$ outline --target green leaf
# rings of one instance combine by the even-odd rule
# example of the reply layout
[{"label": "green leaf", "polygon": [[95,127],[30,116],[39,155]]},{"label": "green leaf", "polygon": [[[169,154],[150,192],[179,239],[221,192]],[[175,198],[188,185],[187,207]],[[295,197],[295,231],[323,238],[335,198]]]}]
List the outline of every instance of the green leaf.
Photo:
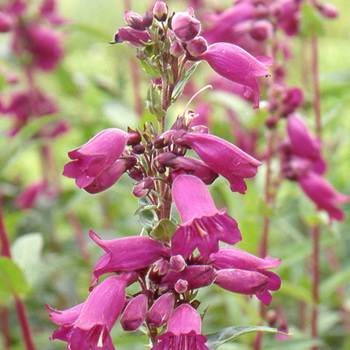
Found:
[{"label": "green leaf", "polygon": [[22,269],[30,285],[33,286],[36,282],[40,274],[40,264],[41,254],[44,242],[41,234],[37,233],[31,233],[24,235],[17,238],[12,246],[13,261]]},{"label": "green leaf", "polygon": [[322,18],[319,12],[312,4],[304,2],[302,5],[301,10],[302,15],[301,20],[301,35],[305,37],[319,36],[323,34],[324,32],[324,25],[322,19]]},{"label": "green leaf", "polygon": [[161,240],[169,241],[177,229],[178,228],[176,224],[172,221],[168,219],[161,219],[158,223],[157,225],[149,235],[156,239]]},{"label": "green leaf", "polygon": [[142,66],[145,71],[150,77],[155,78],[160,76],[161,74],[161,73],[158,67],[154,65],[148,61],[144,60],[140,60]]},{"label": "green leaf", "polygon": [[206,344],[211,350],[217,349],[220,346],[230,341],[234,340],[239,336],[253,332],[263,332],[279,334],[283,334],[287,335],[286,333],[280,332],[275,328],[268,327],[262,326],[236,326],[234,327],[229,327],[225,328],[218,332],[213,334],[207,335],[206,336],[208,340]]},{"label": "green leaf", "polygon": [[36,135],[42,126],[57,119],[60,116],[56,115],[51,115],[49,116],[42,117],[33,121],[21,129],[17,135],[4,147],[0,151],[0,162],[1,166],[0,171],[4,171],[20,152],[27,149],[27,145],[26,144],[32,137]]},{"label": "green leaf", "polygon": [[184,74],[182,78],[175,87],[172,94],[172,102],[175,102],[180,95],[181,95],[185,87],[185,86],[190,79],[193,74],[198,66],[201,62],[202,61],[198,61]]},{"label": "green leaf", "polygon": [[23,297],[29,292],[30,288],[23,272],[14,261],[6,257],[0,257],[0,304],[8,304],[11,300],[11,296],[18,296]]},{"label": "green leaf", "polygon": [[157,220],[157,216],[154,209],[156,208],[156,206],[151,204],[148,199],[146,197],[139,199],[139,207],[137,210],[134,214],[135,215],[139,215],[139,220],[141,224],[146,230],[149,234],[152,231],[155,225],[155,221]]}]

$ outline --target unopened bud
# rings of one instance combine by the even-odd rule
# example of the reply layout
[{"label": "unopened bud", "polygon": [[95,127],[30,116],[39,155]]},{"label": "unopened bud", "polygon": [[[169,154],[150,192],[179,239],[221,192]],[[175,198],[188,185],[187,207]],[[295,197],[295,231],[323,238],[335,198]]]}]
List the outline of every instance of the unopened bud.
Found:
[{"label": "unopened bud", "polygon": [[269,21],[265,20],[260,20],[255,22],[253,26],[250,30],[249,33],[253,39],[257,40],[258,41],[262,41],[270,39],[272,37],[273,29],[272,25]]},{"label": "unopened bud", "polygon": [[173,294],[167,293],[157,299],[147,314],[146,318],[147,324],[154,326],[158,328],[163,326],[168,320],[174,308],[174,304],[175,302]]},{"label": "unopened bud", "polygon": [[10,31],[12,26],[12,18],[4,12],[0,11],[0,32],[2,32],[2,33]]},{"label": "unopened bud", "polygon": [[145,151],[145,147],[143,145],[139,144],[135,145],[132,147],[133,151],[137,154],[143,154]]},{"label": "unopened bud", "polygon": [[170,49],[170,53],[173,57],[177,57],[181,56],[184,52],[184,49],[182,43],[178,41],[174,41],[171,46]]},{"label": "unopened bud", "polygon": [[184,259],[181,255],[175,255],[177,256],[172,256],[170,259],[170,268],[178,272],[183,271],[187,265]]},{"label": "unopened bud", "polygon": [[207,51],[208,45],[208,44],[205,38],[201,36],[198,36],[187,43],[186,49],[189,53],[191,56],[195,57],[199,56],[203,54]]},{"label": "unopened bud", "polygon": [[185,293],[188,289],[188,282],[186,280],[180,279],[175,283],[175,284],[174,288],[177,293],[182,294],[180,293]]},{"label": "unopened bud", "polygon": [[139,30],[144,30],[145,28],[143,21],[143,17],[139,14],[131,11],[126,11],[124,15],[124,21],[126,24],[134,29]]},{"label": "unopened bud", "polygon": [[334,18],[338,17],[339,13],[338,9],[334,6],[328,3],[323,3],[318,6],[318,9],[323,16],[327,18]]},{"label": "unopened bud", "polygon": [[278,122],[278,118],[275,116],[272,115],[270,116],[266,119],[265,124],[268,129],[274,129],[276,126]]},{"label": "unopened bud", "polygon": [[131,129],[128,129],[128,134],[129,134],[128,138],[127,145],[135,145],[140,143],[141,141],[141,137],[140,133]]},{"label": "unopened bud", "polygon": [[154,182],[152,178],[148,177],[147,178],[141,181],[136,185],[134,186],[133,193],[136,197],[140,198],[146,196],[154,187]]},{"label": "unopened bud", "polygon": [[201,29],[201,25],[200,21],[193,17],[189,14],[185,12],[178,12],[173,16],[171,25],[174,32],[177,38],[183,41],[189,41],[195,38],[199,34]]},{"label": "unopened bud", "polygon": [[168,13],[168,8],[167,4],[162,1],[158,1],[154,6],[153,10],[153,14],[155,18],[159,21],[163,22],[167,19]]},{"label": "unopened bud", "polygon": [[147,305],[148,299],[146,295],[140,294],[129,302],[125,309],[121,318],[120,322],[124,331],[133,331],[140,327],[145,319],[147,310]]},{"label": "unopened bud", "polygon": [[143,17],[143,23],[145,27],[147,27],[151,26],[153,21],[153,17],[152,13],[148,12],[146,12]]}]

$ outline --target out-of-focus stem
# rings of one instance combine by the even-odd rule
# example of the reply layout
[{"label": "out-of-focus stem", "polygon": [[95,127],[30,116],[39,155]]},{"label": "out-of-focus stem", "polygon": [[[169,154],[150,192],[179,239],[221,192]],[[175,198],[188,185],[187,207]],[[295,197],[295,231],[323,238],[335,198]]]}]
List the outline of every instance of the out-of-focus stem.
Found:
[{"label": "out-of-focus stem", "polygon": [[11,346],[10,332],[9,323],[9,316],[7,307],[3,306],[1,308],[0,306],[0,311],[1,331],[3,340],[3,344],[4,350],[9,350]]},{"label": "out-of-focus stem", "polygon": [[318,137],[321,137],[322,131],[321,115],[320,104],[320,86],[319,82],[318,51],[318,41],[317,37],[312,37],[311,41],[312,51],[312,65],[313,81],[313,85],[314,95],[313,102],[315,115],[315,119],[316,127],[315,126],[316,133]]},{"label": "out-of-focus stem", "polygon": [[138,116],[141,117],[143,113],[143,100],[141,96],[140,86],[139,67],[137,63],[133,58],[130,62],[131,72],[133,85],[135,108],[136,111]]},{"label": "out-of-focus stem", "polygon": [[[24,303],[18,296],[15,296],[15,304],[17,316],[21,330],[24,343],[27,350],[35,350],[34,342],[33,342],[28,320]],[[1,197],[0,200],[0,229],[1,251],[1,255],[11,258],[10,244],[4,223],[2,208]]]},{"label": "out-of-focus stem", "polygon": [[[317,326],[318,320],[318,312],[319,290],[319,281],[320,277],[319,264],[319,250],[320,230],[320,226],[313,226],[311,232],[311,238],[313,243],[312,266],[312,295],[313,301],[311,321],[311,335],[314,339],[318,337],[318,330]],[[313,346],[311,350],[317,350],[319,346]]]}]

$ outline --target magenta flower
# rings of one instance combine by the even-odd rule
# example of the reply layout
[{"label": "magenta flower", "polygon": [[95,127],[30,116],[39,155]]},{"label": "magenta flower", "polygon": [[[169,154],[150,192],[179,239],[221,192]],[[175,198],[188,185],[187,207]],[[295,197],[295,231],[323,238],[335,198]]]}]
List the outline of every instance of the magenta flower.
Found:
[{"label": "magenta flower", "polygon": [[297,180],[305,194],[317,205],[317,209],[327,211],[327,212],[331,221],[333,219],[339,221],[343,221],[345,217],[343,211],[336,206],[338,205],[347,203],[349,200],[349,196],[343,194],[335,190],[332,185],[318,174],[314,172],[308,172],[307,174],[300,176]]},{"label": "magenta flower", "polygon": [[280,266],[281,260],[267,256],[263,259],[250,254],[242,250],[231,247],[221,247],[217,253],[211,254],[210,258],[214,260],[212,264],[217,270],[215,283],[221,287],[236,293],[246,294],[250,295],[254,294],[266,305],[270,305],[272,298],[269,290],[275,291],[279,289],[282,281],[278,275],[270,271],[265,270]]},{"label": "magenta flower", "polygon": [[120,322],[124,331],[133,331],[139,328],[142,324],[146,316],[148,299],[145,294],[140,294],[131,300],[127,305],[121,317]]},{"label": "magenta flower", "polygon": [[149,237],[143,236],[134,236],[111,240],[107,241],[100,238],[100,237],[90,229],[89,234],[91,239],[107,252],[103,255],[94,266],[94,281],[93,285],[96,284],[100,276],[106,273],[112,272],[129,271],[139,270],[149,266],[162,257],[167,257],[169,254],[166,248],[158,241]]},{"label": "magenta flower", "polygon": [[34,65],[42,70],[47,71],[51,71],[55,69],[63,56],[63,50],[60,36],[54,31],[48,28],[41,27],[37,25],[34,25],[28,28],[28,50],[32,53],[34,60]]},{"label": "magenta flower", "polygon": [[206,60],[215,72],[227,79],[245,86],[250,91],[254,94],[254,103],[253,108],[259,108],[260,94],[259,87],[257,83],[257,77],[270,75],[266,66],[272,65],[272,59],[268,57],[260,57],[256,58],[240,47],[229,43],[215,43],[217,44],[210,45],[207,51],[202,55],[197,58]]},{"label": "magenta flower", "polygon": [[[128,133],[116,128],[111,128],[102,131],[84,145],[68,153],[69,156],[73,161],[66,164],[64,168],[63,175],[76,179],[76,183],[79,188],[86,188],[89,186],[96,188],[101,187],[103,191],[114,183],[111,179],[117,181],[121,175],[124,165],[121,163],[115,163],[118,158],[122,155],[128,140]],[[97,191],[91,191],[93,194]]]},{"label": "magenta flower", "polygon": [[299,26],[301,15],[301,10],[300,12],[301,5],[301,1],[293,0],[283,0],[276,3],[272,6],[272,13],[276,18],[278,26],[288,35],[291,36],[297,35],[299,31]]},{"label": "magenta flower", "polygon": [[189,41],[195,38],[199,34],[201,29],[201,25],[200,21],[192,16],[186,12],[176,12],[172,18],[171,25],[173,31],[178,39],[182,41]]},{"label": "magenta flower", "polygon": [[125,288],[137,279],[137,274],[126,273],[118,276],[109,277],[93,290],[84,303],[65,311],[57,311],[50,309],[51,312],[50,317],[53,322],[62,326],[54,332],[50,340],[57,339],[67,342],[67,349],[78,350],[86,350],[102,348],[110,350],[115,350],[112,340],[109,333],[122,311],[125,299]]},{"label": "magenta flower", "polygon": [[172,238],[172,249],[173,255],[181,254],[185,259],[189,257],[197,246],[204,259],[207,259],[211,253],[217,252],[219,248],[218,243],[219,240],[230,244],[235,244],[241,240],[241,234],[238,228],[237,222],[226,213],[226,208],[222,208],[219,212],[216,208],[210,193],[203,182],[195,176],[189,175],[180,175],[175,179],[172,189],[172,195],[177,208],[180,214],[182,222]]},{"label": "magenta flower", "polygon": [[111,44],[120,43],[126,41],[127,41],[134,46],[139,47],[145,46],[145,42],[146,43],[151,39],[148,32],[145,30],[143,31],[137,30],[131,27],[122,27],[124,28],[119,28],[114,37],[114,42],[111,42]]},{"label": "magenta flower", "polygon": [[167,323],[174,308],[175,300],[174,295],[170,293],[166,293],[157,299],[152,306],[148,312],[146,316],[146,320],[148,325],[154,326],[158,328],[161,327]]},{"label": "magenta flower", "polygon": [[257,167],[262,163],[241,150],[237,147],[227,141],[213,135],[207,134],[196,134],[186,133],[181,138],[176,140],[178,144],[192,148],[205,163],[213,170],[229,180],[231,190],[244,194],[247,187],[245,183],[244,178],[254,177],[257,172]]},{"label": "magenta flower", "polygon": [[171,349],[182,350],[210,350],[205,344],[207,338],[201,334],[201,318],[199,313],[192,307],[188,304],[183,304],[177,307],[170,317],[167,328],[167,332],[159,336],[158,339],[162,341],[155,345],[151,350],[167,350]]}]

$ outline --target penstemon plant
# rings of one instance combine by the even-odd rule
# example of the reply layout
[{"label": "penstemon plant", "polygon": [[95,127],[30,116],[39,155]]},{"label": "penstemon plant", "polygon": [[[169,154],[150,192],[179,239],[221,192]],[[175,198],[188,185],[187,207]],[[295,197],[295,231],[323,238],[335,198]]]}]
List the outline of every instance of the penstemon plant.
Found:
[{"label": "penstemon plant", "polygon": [[[137,47],[137,56],[151,79],[147,92],[147,109],[155,116],[156,123],[146,123],[138,128],[125,131],[115,128],[103,130],[84,145],[68,153],[70,162],[65,165],[63,175],[75,179],[77,187],[93,194],[108,190],[125,173],[135,181],[133,195],[139,198],[138,214],[143,227],[140,235],[105,241],[91,229],[89,234],[92,240],[105,251],[94,267],[91,292],[86,301],[67,310],[59,311],[49,307],[51,321],[60,326],[50,338],[67,342],[67,349],[115,349],[110,333],[119,317],[122,328],[126,331],[142,330],[149,336],[149,347],[154,350],[177,349],[214,349],[241,334],[253,331],[277,331],[272,328],[254,326],[225,329],[207,337],[200,333],[203,316],[198,310],[201,301],[197,299],[197,290],[214,284],[228,291],[257,297],[263,304],[270,305],[272,298],[270,291],[277,291],[282,283],[279,276],[270,270],[280,265],[280,259],[271,257],[259,258],[232,246],[243,239],[236,220],[226,213],[226,208],[217,209],[208,188],[220,175],[227,179],[231,191],[243,194],[248,190],[244,179],[254,177],[262,163],[227,141],[209,133],[206,126],[190,124],[196,115],[186,109],[170,127],[167,110],[177,101],[201,60],[206,61],[217,74],[244,86],[246,95],[252,94],[255,109],[259,107],[260,92],[256,77],[270,75],[267,68],[273,61],[267,56],[257,59],[240,47],[230,43],[216,43],[209,45],[201,34],[201,22],[196,18],[192,8],[172,14],[164,2],[158,1],[151,11],[141,15],[127,10],[124,19],[127,27],[119,28],[111,44],[127,42]],[[172,210],[174,203],[182,221],[178,223]],[[137,285],[129,295],[127,288],[132,284]],[[186,154],[192,149],[198,158]],[[112,274],[101,282],[101,276]],[[218,242],[224,242],[227,246],[220,246]]]}]

